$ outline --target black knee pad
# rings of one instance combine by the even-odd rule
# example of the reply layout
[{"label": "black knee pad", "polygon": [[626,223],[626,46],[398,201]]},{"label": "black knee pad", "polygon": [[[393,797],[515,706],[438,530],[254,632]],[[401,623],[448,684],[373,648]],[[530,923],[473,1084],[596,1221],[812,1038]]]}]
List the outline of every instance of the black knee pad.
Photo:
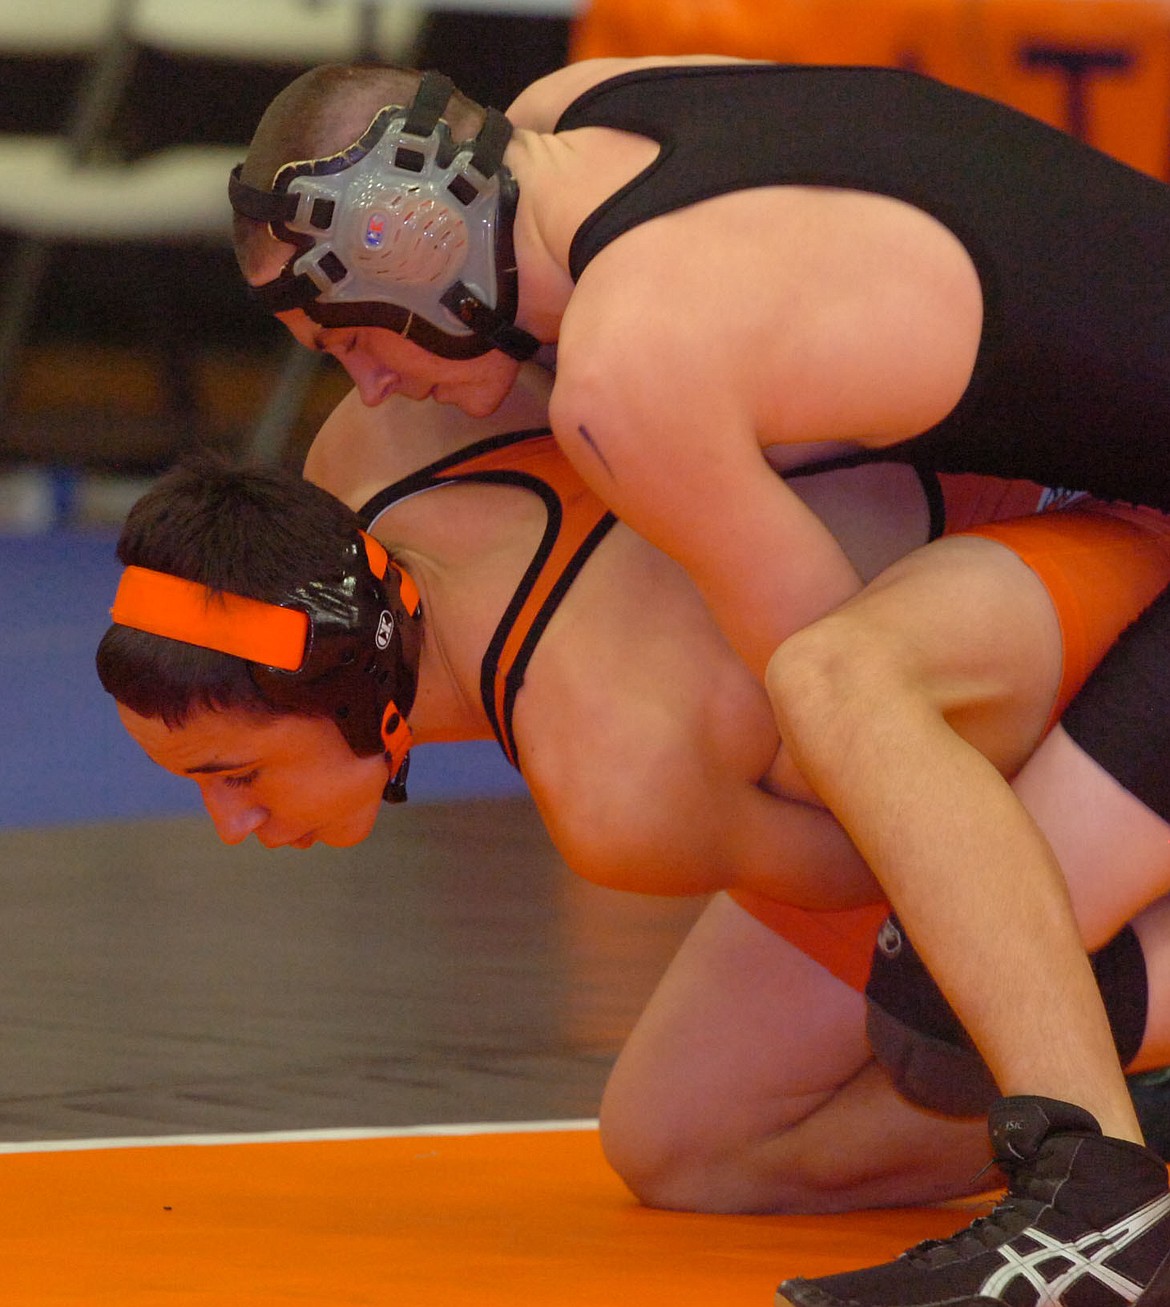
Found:
[{"label": "black knee pad", "polygon": [[[891,915],[880,931],[866,990],[868,1038],[875,1057],[904,1098],[950,1117],[981,1117],[1000,1094],[987,1067],[960,1022],[915,951],[897,919]],[[1132,1061],[1140,1047],[1146,1026],[1148,987],[1144,956],[1137,934],[1128,924],[1102,949],[1090,956],[1123,1066]]]},{"label": "black knee pad", "polygon": [[1078,746],[1163,820],[1170,822],[1170,679],[1166,666],[1170,651],[1170,591],[1164,592],[1120,637],[1062,716],[1062,725]]}]

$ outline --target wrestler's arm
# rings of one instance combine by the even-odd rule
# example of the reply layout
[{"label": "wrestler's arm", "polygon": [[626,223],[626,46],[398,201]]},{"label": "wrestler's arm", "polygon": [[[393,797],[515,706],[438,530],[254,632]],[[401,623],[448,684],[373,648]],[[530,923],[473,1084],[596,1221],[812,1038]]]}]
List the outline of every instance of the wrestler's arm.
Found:
[{"label": "wrestler's arm", "polygon": [[592,489],[624,522],[681,565],[696,584],[717,624],[754,672],[760,676],[774,647],[790,634],[859,590],[860,578],[827,528],[769,466],[736,389],[696,375],[694,367],[655,368],[648,356],[637,365],[599,367],[584,378],[562,350],[549,414],[559,445]]},{"label": "wrestler's arm", "polygon": [[[612,749],[594,757],[575,760],[558,780],[550,777],[547,761],[534,763],[522,748],[521,762],[534,799],[553,840],[570,868],[586,879],[614,890],[665,896],[707,895],[721,889],[744,888],[785,903],[820,909],[848,908],[881,900],[881,890],[834,817],[823,808],[767,792],[737,767],[727,767],[709,753],[695,731],[670,718],[659,694],[657,703],[623,695],[611,735]],[[538,711],[537,701],[529,698],[524,711]],[[524,735],[531,743],[535,732],[526,728]]]},{"label": "wrestler's arm", "polygon": [[[718,631],[683,571],[620,526],[567,595],[558,616],[572,627],[554,626],[517,702],[516,723],[523,771],[555,841],[574,871],[610,887],[646,893],[693,894],[740,886],[786,902],[819,907],[843,907],[871,901],[881,893],[838,823],[822,807],[765,790],[761,782],[777,750],[777,734],[766,695]],[[876,464],[794,478],[793,487],[844,544],[860,571],[867,577],[921,544],[928,536],[926,500],[917,475],[905,466]],[[576,747],[557,747],[567,737]]]},{"label": "wrestler's arm", "polygon": [[[778,740],[768,703],[744,674],[695,628],[686,659],[658,651],[659,662],[624,670],[620,647],[597,651],[593,660],[612,695],[593,711],[610,712],[609,747],[602,758],[573,755],[550,791],[543,775],[533,775],[533,790],[557,842],[575,871],[612,887],[647,893],[700,893],[740,887],[798,906],[832,909],[872,902],[887,894],[844,829],[855,812],[886,815],[899,810],[888,785],[874,800],[854,795],[848,778],[826,795],[815,778],[812,790],[794,767],[804,756],[786,749],[780,767],[764,777]],[[896,564],[863,594],[867,623],[895,624],[906,633],[883,676],[880,662],[855,676],[861,695],[872,679],[874,695],[859,699],[854,732],[863,741],[871,715],[896,722],[891,750],[922,751],[924,772],[938,765],[936,744],[917,737],[908,703],[936,702],[938,733],[976,769],[985,769],[1003,788],[1037,742],[1055,695],[1061,667],[1060,637],[1045,589],[1016,555],[989,541],[964,538],[938,542],[944,559],[922,549]],[[535,680],[522,707],[535,729],[553,705],[542,703],[543,686]],[[878,787],[865,766],[851,759],[850,778]],[[596,774],[616,756],[624,763],[612,776]],[[838,805],[840,791],[849,792],[845,809]],[[850,704],[844,687],[834,690]]]},{"label": "wrestler's arm", "polygon": [[687,569],[731,643],[759,676],[780,641],[858,591],[859,578],[826,528],[773,473],[763,450],[810,444],[886,445],[926,429],[948,413],[968,385],[982,321],[981,296],[972,264],[954,236],[924,214],[882,198],[778,187],[720,197],[636,227],[605,247],[581,273],[562,320],[550,417],[558,443],[590,486],[628,524]]}]

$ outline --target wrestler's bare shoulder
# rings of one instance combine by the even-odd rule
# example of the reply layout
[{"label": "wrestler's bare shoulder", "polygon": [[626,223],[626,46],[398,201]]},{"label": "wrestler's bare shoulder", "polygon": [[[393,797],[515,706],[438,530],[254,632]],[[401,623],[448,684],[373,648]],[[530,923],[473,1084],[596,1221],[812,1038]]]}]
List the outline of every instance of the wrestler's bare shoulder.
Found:
[{"label": "wrestler's bare shoulder", "polygon": [[703,855],[716,842],[711,828],[736,808],[731,792],[751,790],[776,751],[775,725],[761,687],[730,649],[709,616],[696,590],[677,566],[619,523],[575,580],[541,639],[517,699],[514,723],[523,774],[563,857],[577,873],[608,887],[646,893],[684,894],[709,892],[722,886],[728,862]]}]

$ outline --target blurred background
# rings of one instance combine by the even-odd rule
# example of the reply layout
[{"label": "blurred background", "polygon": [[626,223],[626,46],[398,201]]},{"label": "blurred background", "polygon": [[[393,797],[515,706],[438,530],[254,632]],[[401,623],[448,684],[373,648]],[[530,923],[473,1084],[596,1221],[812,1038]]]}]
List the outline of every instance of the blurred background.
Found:
[{"label": "blurred background", "polygon": [[[137,483],[196,440],[235,450],[244,446],[280,373],[284,331],[245,300],[227,242],[226,169],[242,155],[256,121],[277,91],[312,64],[368,57],[445,69],[476,98],[504,105],[531,79],[564,64],[570,37],[565,2],[421,9],[411,0],[132,0],[0,0],[0,376],[0,470],[11,475],[0,522],[33,528],[63,515],[80,521],[114,518]],[[274,444],[293,459],[345,388],[336,370],[323,365],[308,377]],[[57,471],[54,482],[34,474],[39,468]]]}]

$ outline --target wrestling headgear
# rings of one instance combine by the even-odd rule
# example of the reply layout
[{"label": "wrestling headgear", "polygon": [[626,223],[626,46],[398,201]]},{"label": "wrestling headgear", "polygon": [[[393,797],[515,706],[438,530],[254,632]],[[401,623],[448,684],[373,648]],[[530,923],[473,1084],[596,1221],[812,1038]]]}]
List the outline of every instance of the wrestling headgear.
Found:
[{"label": "wrestling headgear", "polygon": [[355,754],[364,757],[385,751],[391,775],[383,795],[387,802],[405,802],[411,735],[406,719],[416,695],[421,608],[415,583],[392,562],[379,542],[362,531],[346,546],[335,576],[297,588],[277,605],[218,590],[169,574],[131,565],[124,570],[110,615],[116,624],[247,660],[251,677],[264,701],[279,712],[332,718]]},{"label": "wrestling headgear", "polygon": [[299,308],[324,327],[378,326],[399,333],[433,354],[463,360],[498,349],[521,361],[531,356],[540,342],[514,325],[518,291],[512,231],[517,199],[516,182],[501,160],[513,128],[505,117],[491,108],[476,139],[455,146],[441,116],[455,88],[449,78],[428,71],[409,107],[384,106],[358,141],[330,158],[288,163],[277,173],[271,192],[242,183],[239,165],[232,172],[228,193],[235,212],[269,225],[274,236],[299,248],[276,279],[251,291],[268,313]]}]

